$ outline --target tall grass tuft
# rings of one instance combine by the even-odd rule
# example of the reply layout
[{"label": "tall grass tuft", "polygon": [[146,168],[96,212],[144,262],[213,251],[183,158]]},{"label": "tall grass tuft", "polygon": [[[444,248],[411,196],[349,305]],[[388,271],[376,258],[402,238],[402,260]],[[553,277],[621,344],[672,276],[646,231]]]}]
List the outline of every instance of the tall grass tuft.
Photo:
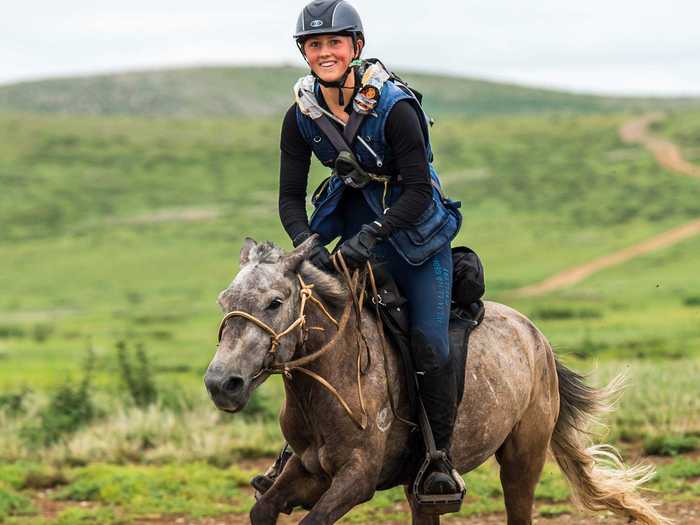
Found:
[{"label": "tall grass tuft", "polygon": [[55,443],[65,436],[74,432],[94,419],[96,415],[95,407],[91,397],[90,387],[95,365],[95,357],[93,349],[89,346],[83,366],[83,379],[77,387],[68,382],[61,385],[51,396],[49,403],[38,415],[37,423],[30,422],[21,431],[22,437],[32,445],[49,445]]},{"label": "tall grass tuft", "polygon": [[136,345],[135,356],[133,360],[128,350],[126,342],[120,340],[117,344],[117,356],[122,380],[131,398],[136,406],[144,408],[156,402],[158,398],[158,394],[151,366],[143,344],[140,343]]},{"label": "tall grass tuft", "polygon": [[21,413],[24,407],[24,403],[26,398],[30,392],[27,388],[25,388],[18,392],[9,392],[0,394],[0,410],[5,410],[8,415],[15,416]]}]

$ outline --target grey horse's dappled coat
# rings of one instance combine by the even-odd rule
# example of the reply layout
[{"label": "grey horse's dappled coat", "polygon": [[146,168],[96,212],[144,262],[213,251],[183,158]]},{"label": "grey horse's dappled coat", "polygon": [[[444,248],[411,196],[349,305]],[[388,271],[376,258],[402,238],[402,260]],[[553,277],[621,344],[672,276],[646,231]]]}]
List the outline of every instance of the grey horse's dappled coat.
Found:
[{"label": "grey horse's dappled coat", "polygon": [[[576,503],[591,510],[608,509],[650,525],[669,523],[634,491],[651,473],[641,468],[625,469],[608,450],[600,447],[586,448],[582,431],[597,411],[606,409],[619,384],[600,391],[586,386],[582,378],[558,363],[546,338],[525,316],[502,304],[487,302],[485,319],[471,336],[464,394],[455,427],[452,451],[455,467],[462,473],[470,471],[494,454],[499,462],[509,525],[530,525],[535,487],[550,448],[570,482]],[[407,403],[398,356],[391,350],[385,359],[372,311],[364,310],[360,323],[370,346],[359,365],[364,372],[361,378],[369,424],[360,431],[331,394],[312,379],[296,372],[285,383],[286,398],[280,414],[281,429],[295,453],[271,489],[256,503],[251,512],[252,524],[275,524],[279,513],[290,507],[302,506],[310,510],[301,524],[332,524],[359,503],[370,500],[377,488],[407,483],[406,456],[410,428],[395,417],[390,406],[388,388],[397,401],[399,414],[407,415]],[[287,255],[270,243],[258,244],[248,238],[241,251],[240,272],[218,298],[223,311],[241,310],[257,317],[279,333],[299,316],[300,286],[295,273],[314,286],[313,291],[338,319],[349,298],[345,283],[304,261],[313,243],[312,238]],[[256,325],[241,318],[227,320],[219,347],[204,378],[212,399],[220,409],[232,412],[242,410],[254,389],[269,376],[261,371],[271,337]],[[357,318],[353,316],[344,332],[338,334],[335,348],[307,367],[333,384],[356,413],[360,410],[356,386]],[[277,363],[312,353],[337,334],[335,328],[315,306],[306,308],[306,325],[324,329],[309,331],[307,344],[301,346],[301,329],[280,340],[276,358]],[[414,523],[435,524],[440,520],[414,511]],[[613,467],[601,467],[601,458],[615,462]]]}]

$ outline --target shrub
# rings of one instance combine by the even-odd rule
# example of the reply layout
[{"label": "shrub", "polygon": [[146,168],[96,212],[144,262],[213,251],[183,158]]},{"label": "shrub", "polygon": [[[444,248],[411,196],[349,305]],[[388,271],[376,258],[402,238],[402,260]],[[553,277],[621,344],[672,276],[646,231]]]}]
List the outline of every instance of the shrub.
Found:
[{"label": "shrub", "polygon": [[49,445],[56,442],[67,434],[71,434],[84,425],[92,421],[96,414],[95,408],[90,393],[90,388],[94,367],[94,352],[90,347],[83,368],[83,381],[76,387],[69,383],[64,383],[52,394],[48,406],[39,413],[38,425],[27,425],[22,430],[22,435],[31,445]]},{"label": "shrub", "polygon": [[683,303],[685,306],[689,306],[693,307],[700,306],[700,296],[687,296],[689,297],[685,297]]},{"label": "shrub", "polygon": [[25,330],[22,327],[13,325],[0,325],[0,338],[22,338],[26,336]]},{"label": "shrub", "polygon": [[33,468],[28,470],[23,481],[22,486],[23,489],[40,490],[52,489],[59,486],[66,485],[68,481],[62,471],[40,466],[39,468]]},{"label": "shrub", "polygon": [[562,307],[545,307],[537,310],[532,313],[532,317],[536,319],[549,320],[583,319],[599,319],[603,317],[603,315],[600,311],[588,308],[577,309]]},{"label": "shrub", "polygon": [[141,407],[145,407],[157,401],[157,389],[155,384],[154,377],[145,349],[141,343],[136,346],[135,359],[131,357],[124,341],[117,342],[117,354],[122,381],[135,405]]},{"label": "shrub", "polygon": [[608,344],[601,341],[595,341],[587,334],[582,341],[575,345],[568,346],[562,350],[580,359],[586,359],[592,357],[605,351],[608,349]]},{"label": "shrub", "polygon": [[35,341],[41,343],[45,342],[54,332],[54,328],[52,325],[44,324],[38,324],[33,327],[32,336]]},{"label": "shrub", "polygon": [[277,410],[261,390],[253,393],[245,407],[241,413],[246,419],[261,419],[267,421],[274,421],[277,417]]},{"label": "shrub", "polygon": [[682,436],[658,436],[647,438],[644,442],[644,450],[646,454],[664,456],[675,456],[681,454],[695,451],[700,449],[700,438],[692,436],[680,435]]},{"label": "shrub", "polygon": [[30,392],[27,388],[22,391],[17,393],[11,393],[0,394],[0,409],[4,409],[9,415],[14,416],[18,415],[22,411],[24,400]]},{"label": "shrub", "polygon": [[0,522],[4,522],[5,518],[9,516],[28,515],[36,513],[29,499],[16,492],[0,482]]}]

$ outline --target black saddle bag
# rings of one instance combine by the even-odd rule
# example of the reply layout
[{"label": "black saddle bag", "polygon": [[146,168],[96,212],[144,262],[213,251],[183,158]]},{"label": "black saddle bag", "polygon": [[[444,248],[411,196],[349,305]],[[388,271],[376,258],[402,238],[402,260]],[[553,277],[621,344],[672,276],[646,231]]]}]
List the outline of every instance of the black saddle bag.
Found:
[{"label": "black saddle bag", "polygon": [[485,279],[483,266],[479,257],[474,251],[467,247],[452,247],[453,269],[452,300],[457,306],[467,309],[482,298],[485,292]]}]

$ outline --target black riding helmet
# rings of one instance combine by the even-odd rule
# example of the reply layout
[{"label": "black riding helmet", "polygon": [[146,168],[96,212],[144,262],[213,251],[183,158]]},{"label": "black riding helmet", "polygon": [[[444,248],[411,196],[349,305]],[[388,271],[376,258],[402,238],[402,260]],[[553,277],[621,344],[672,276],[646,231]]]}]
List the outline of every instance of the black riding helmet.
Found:
[{"label": "black riding helmet", "polygon": [[[314,0],[304,8],[298,18],[294,37],[300,51],[306,60],[303,48],[304,41],[311,36],[327,34],[335,34],[351,36],[355,53],[357,53],[357,42],[359,38],[365,41],[361,19],[356,9],[345,0]],[[314,74],[321,84],[327,87],[337,87],[339,91],[339,103],[344,106],[344,99],[342,87],[353,68],[349,67],[338,81],[332,82],[323,81]]]}]

